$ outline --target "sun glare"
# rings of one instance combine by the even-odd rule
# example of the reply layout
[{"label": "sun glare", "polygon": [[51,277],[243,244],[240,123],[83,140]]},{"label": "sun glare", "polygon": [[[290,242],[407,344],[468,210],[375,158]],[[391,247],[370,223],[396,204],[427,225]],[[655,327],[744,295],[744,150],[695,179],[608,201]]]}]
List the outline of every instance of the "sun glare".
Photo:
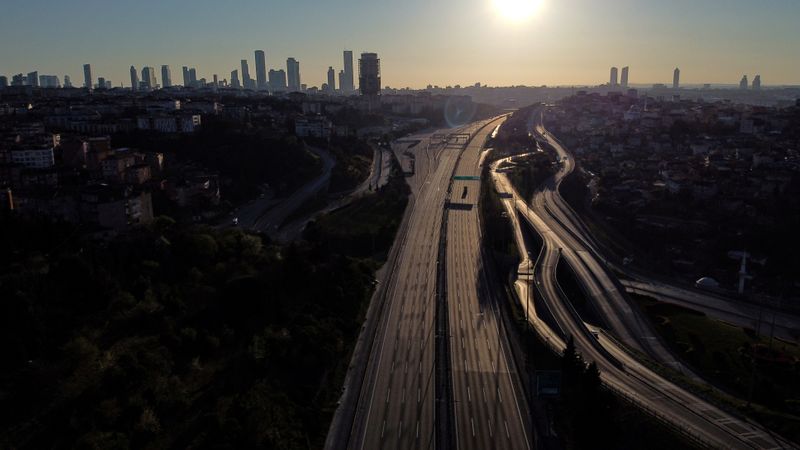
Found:
[{"label": "sun glare", "polygon": [[541,4],[541,0],[493,0],[494,6],[499,15],[506,19],[519,22],[529,19],[537,12]]}]

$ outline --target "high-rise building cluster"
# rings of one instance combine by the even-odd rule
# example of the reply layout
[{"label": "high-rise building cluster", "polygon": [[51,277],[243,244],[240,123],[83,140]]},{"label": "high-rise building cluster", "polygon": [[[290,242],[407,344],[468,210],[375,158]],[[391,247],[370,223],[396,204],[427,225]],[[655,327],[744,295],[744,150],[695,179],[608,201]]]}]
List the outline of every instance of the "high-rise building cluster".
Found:
[{"label": "high-rise building cluster", "polygon": [[629,85],[629,67],[627,66],[622,68],[621,72],[621,76],[618,81],[619,69],[616,67],[612,67],[610,71],[610,78],[609,85],[611,88],[615,88],[620,87],[624,89],[627,89]]},{"label": "high-rise building cluster", "polygon": [[[255,79],[251,75],[250,61],[241,58],[239,67],[231,71],[229,81],[214,74],[211,82],[198,77],[196,68],[182,65],[182,87],[187,88],[220,88],[243,89],[268,92],[274,94],[306,91],[306,86],[301,82],[300,63],[294,56],[287,58],[285,68],[267,68],[267,53],[263,50],[254,50],[254,64]],[[359,62],[359,90],[356,89],[353,51],[346,49],[343,53],[343,65],[338,74],[334,66],[329,66],[326,75],[327,82],[322,84],[321,89],[311,88],[309,92],[320,92],[330,95],[351,95],[359,92],[364,95],[379,95],[381,90],[380,61],[376,53],[362,53]],[[157,89],[168,89],[175,86],[169,64],[160,66],[160,85],[155,66],[144,66],[139,69],[132,64],[129,69],[130,79],[130,89],[135,92],[147,92]],[[73,87],[69,77],[65,75],[63,85],[56,75],[41,75],[34,70],[26,75],[20,74],[14,75],[10,81],[7,77],[0,76],[0,88],[11,86],[26,86],[50,88]],[[112,88],[111,81],[99,76],[95,81],[91,64],[84,64],[83,69],[84,81],[82,86],[88,90]]]}]

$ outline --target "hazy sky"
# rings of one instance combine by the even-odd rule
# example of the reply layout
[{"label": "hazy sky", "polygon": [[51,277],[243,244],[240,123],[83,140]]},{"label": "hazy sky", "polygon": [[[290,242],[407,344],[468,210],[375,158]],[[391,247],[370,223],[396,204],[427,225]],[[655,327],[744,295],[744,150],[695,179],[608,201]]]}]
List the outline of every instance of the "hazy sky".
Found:
[{"label": "hazy sky", "polygon": [[181,83],[181,65],[197,66],[199,76],[210,78],[214,72],[227,79],[243,57],[249,59],[251,76],[255,77],[253,49],[265,49],[269,68],[285,68],[286,57],[293,56],[300,60],[302,81],[310,86],[324,82],[328,65],[341,70],[343,49],[378,52],[382,60],[383,83],[393,87],[485,83],[492,85],[591,84],[607,83],[609,66],[631,66],[631,83],[671,82],[673,68],[681,67],[683,83],[737,83],[743,74],[761,74],[764,84],[800,84],[800,0],[543,0],[536,15],[520,23],[498,15],[492,0],[238,0],[232,2],[213,0],[139,0],[135,1],[81,0],[45,0],[31,7],[32,2],[6,1],[0,8],[0,75],[38,70],[42,74],[70,75],[76,85],[82,84],[82,63],[91,62],[94,74],[129,85],[128,67],[155,66],[160,83],[160,64],[170,64],[174,82]]}]

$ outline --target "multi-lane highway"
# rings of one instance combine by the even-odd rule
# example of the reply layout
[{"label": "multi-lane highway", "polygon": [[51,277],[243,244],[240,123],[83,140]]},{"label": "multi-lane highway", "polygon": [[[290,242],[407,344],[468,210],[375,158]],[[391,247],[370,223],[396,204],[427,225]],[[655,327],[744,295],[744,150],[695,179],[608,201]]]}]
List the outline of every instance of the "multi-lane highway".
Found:
[{"label": "multi-lane highway", "polygon": [[500,320],[492,295],[487,286],[481,258],[481,237],[478,202],[480,194],[481,151],[488,135],[506,119],[500,119],[477,133],[464,152],[456,169],[448,213],[446,243],[447,304],[449,316],[450,352],[453,389],[453,409],[455,417],[455,449],[530,449],[530,438],[527,433],[527,407],[515,387],[515,380],[503,347],[503,339],[498,327]]},{"label": "multi-lane highway", "polygon": [[[498,191],[512,194],[511,199],[505,199],[503,203],[515,226],[520,225],[517,215],[539,233],[544,243],[541,254],[537,257],[533,275],[518,282],[520,300],[527,298],[527,288],[540,295],[555,322],[555,330],[541,320],[533,307],[525,308],[533,325],[543,338],[558,351],[563,350],[565,337],[572,336],[578,349],[586,359],[597,363],[604,384],[682,431],[687,437],[705,445],[721,448],[791,448],[790,444],[747,420],[723,411],[672,383],[643,365],[622,345],[603,329],[584,323],[563,293],[556,278],[556,268],[559,263],[586,264],[586,269],[575,268],[577,277],[597,302],[612,302],[604,292],[615,289],[617,285],[599,282],[596,266],[600,263],[578,253],[587,251],[575,242],[585,240],[575,229],[565,229],[564,217],[554,217],[544,201],[529,203],[521,199],[505,175],[494,171],[493,178]],[[622,331],[628,330],[630,342],[647,351],[653,348],[641,344],[641,336],[636,335],[641,329],[630,329],[624,324],[625,317],[614,319],[613,314],[630,314],[625,310],[617,310],[613,304],[605,303],[606,312],[611,318],[609,326],[619,326]],[[543,190],[551,192],[550,205],[558,195],[557,185],[569,167],[562,167],[561,171],[546,183]],[[554,146],[559,144],[541,128],[540,133]],[[516,234],[519,244],[524,247],[519,229]]]},{"label": "multi-lane highway", "polygon": [[[398,449],[435,448],[434,347],[437,275],[439,263],[439,253],[445,204],[451,179],[462,154],[478,153],[486,137],[489,121],[484,121],[456,130],[448,130],[448,134],[468,135],[472,144],[465,150],[465,145],[437,144],[429,135],[421,137],[419,144],[411,148],[404,146],[401,150],[412,152],[415,158],[415,174],[407,179],[412,189],[412,201],[394,247],[379,294],[384,300],[381,314],[373,319],[376,323],[374,341],[358,343],[356,352],[366,359],[364,377],[348,377],[352,383],[360,382],[356,389],[346,383],[347,389],[359,391],[355,403],[353,425],[346,438],[348,449]],[[488,331],[480,333],[485,347],[480,361],[485,371],[508,377],[507,363],[498,354],[498,339]],[[499,428],[491,433],[518,436],[514,422],[499,413],[487,413],[480,416],[484,421],[474,433],[482,438],[491,416],[500,421]],[[494,386],[495,394],[486,391],[486,404],[481,410],[498,409],[499,396],[504,395],[503,402],[512,402],[516,399],[507,384]],[[328,448],[336,448],[342,439],[331,438],[328,443]],[[492,323],[491,319],[469,324],[479,327]],[[475,388],[480,387],[481,373],[475,372]],[[462,306],[480,311],[476,301]],[[332,428],[331,435],[342,436],[341,429]],[[468,360],[477,365],[479,359],[470,356]],[[372,348],[367,356],[360,347]],[[476,448],[474,444],[465,443],[466,448]],[[353,368],[360,365],[354,356]],[[491,380],[486,376],[487,391]],[[475,391],[476,400],[483,392]],[[454,260],[461,265],[461,260],[456,256]],[[474,284],[468,288],[474,290],[478,287]],[[506,433],[506,420],[510,429]],[[477,299],[474,292],[470,298]]]}]

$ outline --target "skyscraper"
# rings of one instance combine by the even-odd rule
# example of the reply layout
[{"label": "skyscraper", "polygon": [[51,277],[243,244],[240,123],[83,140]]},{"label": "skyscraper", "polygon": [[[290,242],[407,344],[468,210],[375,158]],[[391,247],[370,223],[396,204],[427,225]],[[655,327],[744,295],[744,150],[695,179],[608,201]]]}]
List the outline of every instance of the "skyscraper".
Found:
[{"label": "skyscraper", "polygon": [[231,73],[231,87],[237,89],[241,88],[241,84],[240,83],[238,74],[238,70],[233,70]]},{"label": "skyscraper", "polygon": [[248,65],[248,61],[244,58],[241,62],[241,72],[242,84],[245,89],[252,89],[253,80],[250,77]]},{"label": "skyscraper", "polygon": [[376,96],[380,95],[381,85],[380,60],[376,53],[362,53],[359,62],[359,85],[362,95],[372,96]]},{"label": "skyscraper", "polygon": [[271,91],[276,93],[285,92],[287,88],[287,73],[283,70],[269,70],[269,86]]},{"label": "skyscraper", "polygon": [[172,86],[171,73],[170,69],[168,65],[162,65],[161,69],[162,77],[162,87],[164,88],[168,88]]},{"label": "skyscraper", "polygon": [[343,52],[344,66],[344,75],[340,82],[340,89],[346,94],[352,93],[355,89],[354,83],[353,60],[353,52],[346,50]]},{"label": "skyscraper", "polygon": [[0,76],[0,89],[2,89],[8,87],[8,78],[5,76]]},{"label": "skyscraper", "polygon": [[83,68],[84,70],[84,87],[90,90],[94,89],[93,88],[93,79],[92,75],[91,66],[90,64],[84,64]]},{"label": "skyscraper", "polygon": [[629,82],[629,67],[627,66],[622,68],[621,77],[621,86],[626,89],[628,88]]},{"label": "skyscraper", "polygon": [[63,80],[64,78],[64,82],[63,87],[66,88],[72,88],[73,86],[71,82],[71,79],[69,75],[64,75]]},{"label": "skyscraper", "polygon": [[182,68],[183,80],[183,86],[185,87],[189,87],[190,85],[189,74],[189,70],[187,66],[183,66]]},{"label": "skyscraper", "polygon": [[264,50],[256,50],[255,55],[256,86],[258,90],[267,90],[267,76],[265,54]]},{"label": "skyscraper", "polygon": [[196,69],[194,68],[190,68],[188,72],[189,80],[189,86],[194,87],[192,88],[197,87],[197,76]]},{"label": "skyscraper", "polygon": [[27,74],[27,84],[33,87],[38,87],[40,86],[39,81],[39,76],[38,71],[34,71]]},{"label": "skyscraper", "polygon": [[61,84],[57,76],[51,75],[39,75],[39,86],[43,88],[60,88]]},{"label": "skyscraper", "polygon": [[676,90],[680,88],[680,70],[681,69],[677,68],[674,70],[673,79],[673,89],[677,89]]},{"label": "skyscraper", "polygon": [[747,75],[744,75],[741,80],[739,86],[740,89],[743,90],[747,90],[748,88],[749,82],[748,84],[748,79]]},{"label": "skyscraper", "polygon": [[155,76],[155,68],[147,66],[142,68],[142,82],[144,87],[149,90],[155,89],[157,83]]},{"label": "skyscraper", "polygon": [[756,75],[753,80],[752,85],[752,89],[755,90],[760,90],[761,88],[761,79],[760,75]]},{"label": "skyscraper", "polygon": [[329,66],[329,68],[327,72],[327,78],[328,92],[330,93],[334,93],[336,89],[335,72],[333,68]]},{"label": "skyscraper", "polygon": [[619,86],[618,85],[618,68],[613,66],[610,70],[610,80],[609,84],[611,88]]},{"label": "skyscraper", "polygon": [[139,80],[137,71],[135,67],[131,65],[130,70],[130,74],[131,88],[134,92],[138,90],[139,88]]},{"label": "skyscraper", "polygon": [[287,58],[287,67],[288,87],[291,92],[297,92],[301,90],[300,66],[299,62],[293,58]]}]

